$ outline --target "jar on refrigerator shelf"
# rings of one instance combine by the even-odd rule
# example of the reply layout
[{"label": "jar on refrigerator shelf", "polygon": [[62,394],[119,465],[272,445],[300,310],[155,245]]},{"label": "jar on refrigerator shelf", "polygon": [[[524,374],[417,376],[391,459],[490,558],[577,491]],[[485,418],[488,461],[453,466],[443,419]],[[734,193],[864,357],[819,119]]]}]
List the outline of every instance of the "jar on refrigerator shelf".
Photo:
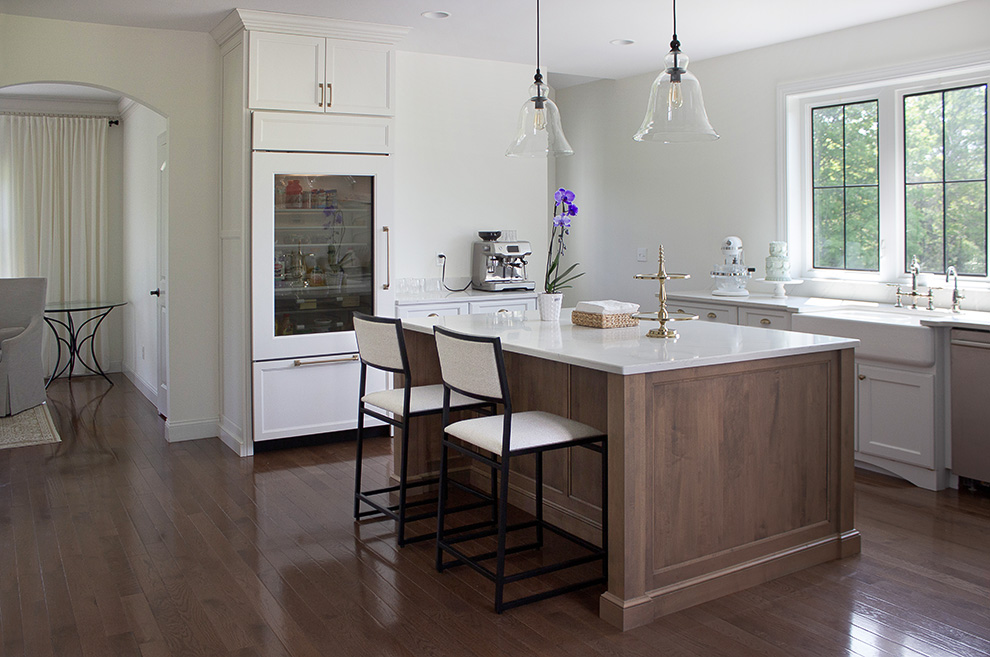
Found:
[{"label": "jar on refrigerator shelf", "polygon": [[285,190],[285,208],[295,209],[302,208],[303,198],[303,188],[299,180],[288,180]]}]

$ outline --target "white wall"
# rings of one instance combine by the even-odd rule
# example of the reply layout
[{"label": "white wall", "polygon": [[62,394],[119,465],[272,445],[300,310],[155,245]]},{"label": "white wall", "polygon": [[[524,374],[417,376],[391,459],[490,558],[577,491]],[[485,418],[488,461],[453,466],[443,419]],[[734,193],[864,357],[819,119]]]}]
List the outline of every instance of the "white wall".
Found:
[{"label": "white wall", "polygon": [[539,283],[546,259],[547,237],[548,170],[546,158],[508,158],[503,154],[515,133],[518,110],[526,99],[533,72],[532,66],[399,51],[397,55],[395,176],[396,182],[396,233],[393,237],[395,277],[440,277],[434,254],[441,250],[448,256],[446,278],[465,279],[470,276],[471,243],[478,240],[478,230],[517,229],[518,238],[531,241],[534,252],[528,275]]},{"label": "white wall", "polygon": [[124,306],[123,372],[153,402],[157,400],[158,375],[157,299],[148,293],[157,287],[158,197],[157,137],[168,127],[165,118],[140,104],[128,102],[121,119],[121,132],[123,136],[123,170],[122,195],[123,217],[121,234],[123,262],[123,296],[128,305]]},{"label": "white wall", "polygon": [[169,124],[171,171],[169,187],[170,218],[169,222],[170,322],[169,351],[170,381],[170,415],[168,425],[170,439],[216,436],[218,405],[218,308],[219,120],[219,49],[209,34],[89,24],[0,14],[0,86],[24,82],[75,81],[116,90],[151,107],[167,118]]},{"label": "white wall", "polygon": [[[722,137],[718,142],[686,144],[637,143],[631,139],[641,123],[655,73],[614,81],[602,81],[559,90],[558,97],[564,128],[576,155],[557,161],[557,184],[576,190],[581,210],[569,252],[588,272],[564,304],[584,298],[618,298],[636,301],[653,310],[656,304],[655,287],[632,279],[633,273],[655,268],[655,248],[663,242],[669,272],[689,272],[693,280],[670,284],[668,291],[711,288],[710,267],[720,261],[719,242],[726,234],[742,237],[748,264],[762,272],[768,242],[777,238],[776,89],[781,84],[872,70],[990,48],[990,2],[976,0],[926,12],[691,64],[701,83],[710,121]],[[795,294],[894,300],[888,289],[880,285],[806,284],[788,291]],[[969,292],[968,307],[990,308],[990,293]],[[635,262],[637,246],[650,249],[649,263]],[[690,56],[690,33],[680,35],[685,50]],[[948,306],[948,292],[942,291],[938,304]]]}]

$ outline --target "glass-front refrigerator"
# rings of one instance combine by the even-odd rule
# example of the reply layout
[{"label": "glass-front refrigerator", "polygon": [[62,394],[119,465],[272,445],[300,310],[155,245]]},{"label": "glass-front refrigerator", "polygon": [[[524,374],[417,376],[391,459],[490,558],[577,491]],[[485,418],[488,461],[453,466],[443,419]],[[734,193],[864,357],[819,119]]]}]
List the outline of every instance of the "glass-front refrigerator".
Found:
[{"label": "glass-front refrigerator", "polygon": [[[394,303],[389,280],[389,218],[391,214],[391,170],[388,156],[256,152],[253,157],[252,224],[252,359],[254,363],[255,440],[353,428],[356,424],[358,373],[357,346],[353,330],[353,312],[392,315]],[[369,390],[385,388],[385,377],[376,373],[369,380]]]}]

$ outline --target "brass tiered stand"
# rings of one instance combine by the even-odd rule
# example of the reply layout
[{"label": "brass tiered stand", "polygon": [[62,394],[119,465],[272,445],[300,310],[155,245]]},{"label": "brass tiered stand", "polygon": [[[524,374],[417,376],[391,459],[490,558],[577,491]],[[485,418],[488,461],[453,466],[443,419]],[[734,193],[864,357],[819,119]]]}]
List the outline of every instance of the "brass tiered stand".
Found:
[{"label": "brass tiered stand", "polygon": [[699,319],[696,315],[685,313],[668,313],[666,305],[667,297],[665,285],[668,280],[677,279],[687,279],[691,276],[687,274],[668,274],[665,270],[665,263],[663,245],[659,246],[659,263],[658,272],[654,274],[638,274],[634,276],[635,279],[659,281],[659,308],[657,312],[635,314],[634,317],[641,320],[658,321],[660,326],[649,331],[646,335],[652,338],[677,338],[678,334],[675,330],[666,326],[669,321],[682,321]]}]

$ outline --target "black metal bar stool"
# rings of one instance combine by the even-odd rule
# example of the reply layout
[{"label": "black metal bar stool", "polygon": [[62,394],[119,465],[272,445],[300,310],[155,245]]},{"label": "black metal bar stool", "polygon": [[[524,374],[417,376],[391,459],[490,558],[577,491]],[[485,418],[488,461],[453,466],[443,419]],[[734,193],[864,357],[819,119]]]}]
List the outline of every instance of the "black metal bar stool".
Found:
[{"label": "black metal bar stool", "polygon": [[[513,413],[500,338],[460,334],[436,325],[434,330],[441,367],[444,391],[443,418],[444,428],[439,491],[436,565],[438,572],[462,562],[495,583],[495,612],[500,613],[505,610],[607,581],[607,462],[606,435],[591,426],[553,414],[540,411]],[[585,447],[602,454],[602,547],[597,546],[545,521],[543,517],[543,476],[542,458],[543,452],[575,446]],[[450,449],[498,469],[499,483],[496,527],[477,532],[453,534],[445,526],[448,478],[448,453]],[[509,525],[507,521],[509,471],[512,458],[535,453],[536,520]],[[543,547],[543,530],[548,530],[581,547],[586,554],[509,575],[504,571],[507,554]],[[601,576],[504,601],[504,589],[507,584],[597,561],[603,562]],[[449,424],[449,414],[455,394],[485,402],[503,404],[504,414],[463,420]],[[494,551],[470,556],[457,547],[459,543],[495,535],[498,547]],[[507,532],[535,527],[535,543],[506,548]],[[494,571],[481,563],[492,558],[496,559]],[[444,561],[444,552],[454,556],[454,561]]]},{"label": "black metal bar stool", "polygon": [[[437,476],[407,481],[409,433],[409,419],[444,412],[443,385],[412,386],[402,327],[399,319],[372,316],[354,312],[354,325],[361,362],[358,415],[354,508],[354,520],[380,515],[393,519],[398,523],[397,540],[399,546],[432,538],[436,535],[431,532],[409,538],[405,535],[406,523],[437,516],[434,510],[413,514],[406,513],[409,508],[434,504],[437,498],[417,500],[411,503],[406,502],[408,489],[438,484]],[[398,484],[370,490],[362,490],[362,460],[365,416],[373,417],[401,430],[401,455]],[[404,388],[366,393],[367,366],[395,374],[403,374]],[[494,404],[459,395],[450,400],[451,407],[457,410],[474,410],[495,414]],[[483,500],[457,507],[457,511],[473,509],[494,504],[493,496],[481,494],[473,489],[462,487]],[[391,504],[379,497],[398,492],[398,504]],[[362,502],[371,508],[362,511]]]}]

